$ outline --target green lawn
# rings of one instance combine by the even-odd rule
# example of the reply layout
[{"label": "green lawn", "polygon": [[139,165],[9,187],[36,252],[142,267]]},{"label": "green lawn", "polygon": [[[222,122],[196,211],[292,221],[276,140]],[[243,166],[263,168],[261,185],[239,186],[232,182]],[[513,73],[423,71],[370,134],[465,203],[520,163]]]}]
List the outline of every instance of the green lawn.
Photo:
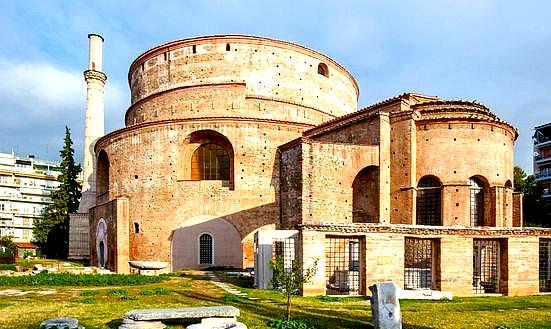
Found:
[{"label": "green lawn", "polygon": [[[249,328],[266,328],[267,320],[284,317],[285,307],[282,295],[273,292],[244,288],[240,281],[234,280],[240,290],[247,292],[254,300],[229,295],[202,277],[190,274],[171,277],[167,281],[132,286],[85,287],[33,286],[0,287],[0,290],[9,289],[19,289],[33,293],[20,296],[0,296],[0,328],[37,328],[42,320],[54,317],[75,317],[87,328],[117,328],[124,313],[130,309],[224,305],[234,305],[241,310],[240,321],[245,323]],[[456,298],[451,301],[401,301],[404,328],[499,328],[551,328],[551,295],[524,297],[494,297]],[[293,318],[307,322],[317,328],[372,328],[370,305],[366,298],[309,298],[295,297],[293,301]],[[43,290],[56,290],[57,293],[50,295],[40,295]],[[178,324],[171,324],[170,328],[184,328]]]}]

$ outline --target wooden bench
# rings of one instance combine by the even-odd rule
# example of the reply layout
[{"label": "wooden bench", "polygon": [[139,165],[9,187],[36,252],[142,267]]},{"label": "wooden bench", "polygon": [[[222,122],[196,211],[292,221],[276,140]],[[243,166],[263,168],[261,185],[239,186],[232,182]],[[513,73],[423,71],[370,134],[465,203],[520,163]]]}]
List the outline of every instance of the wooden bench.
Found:
[{"label": "wooden bench", "polygon": [[162,329],[166,327],[162,322],[168,320],[197,320],[206,325],[211,325],[216,328],[216,326],[224,328],[223,323],[235,322],[240,313],[238,308],[231,306],[213,306],[211,307],[200,307],[178,308],[131,310],[124,314],[123,318],[123,322],[118,329]]}]

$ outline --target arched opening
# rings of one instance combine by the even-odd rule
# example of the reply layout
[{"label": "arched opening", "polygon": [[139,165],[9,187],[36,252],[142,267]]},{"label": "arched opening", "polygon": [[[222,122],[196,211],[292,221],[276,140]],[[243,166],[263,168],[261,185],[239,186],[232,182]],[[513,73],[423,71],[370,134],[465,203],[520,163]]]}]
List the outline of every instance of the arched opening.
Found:
[{"label": "arched opening", "polygon": [[376,166],[369,166],[360,171],[355,178],[352,185],[353,193],[353,222],[375,223],[379,222],[379,168]]},{"label": "arched opening", "polygon": [[433,176],[426,176],[420,179],[417,187],[416,208],[416,225],[428,225],[437,226],[442,225],[441,212],[441,197],[442,185],[439,179]]},{"label": "arched opening", "polygon": [[471,226],[484,226],[485,222],[485,185],[483,180],[478,177],[472,176],[474,177],[469,178],[468,183],[470,187],[470,222]]},{"label": "arched opening", "polygon": [[107,241],[107,226],[105,220],[101,217],[97,224],[96,233],[96,244],[97,262],[97,266],[102,268],[106,266],[107,262],[107,246],[108,248]]},{"label": "arched opening", "polygon": [[512,185],[511,180],[507,180],[504,185],[506,188],[512,188]]},{"label": "arched opening", "polygon": [[194,180],[212,180],[233,181],[233,162],[234,154],[232,145],[226,137],[217,132],[209,130],[193,132],[188,138],[188,142],[192,149],[190,162],[189,179]]},{"label": "arched opening", "polygon": [[96,187],[97,195],[103,194],[109,191],[109,166],[110,168],[108,157],[105,151],[101,150],[99,153],[97,161]]},{"label": "arched opening", "polygon": [[213,249],[214,251],[214,241],[213,236],[207,233],[202,233],[199,238],[199,265],[210,265],[214,264],[214,254]]},{"label": "arched opening", "polygon": [[322,75],[326,77],[329,77],[329,71],[328,66],[324,63],[319,63],[318,68],[318,74]]}]

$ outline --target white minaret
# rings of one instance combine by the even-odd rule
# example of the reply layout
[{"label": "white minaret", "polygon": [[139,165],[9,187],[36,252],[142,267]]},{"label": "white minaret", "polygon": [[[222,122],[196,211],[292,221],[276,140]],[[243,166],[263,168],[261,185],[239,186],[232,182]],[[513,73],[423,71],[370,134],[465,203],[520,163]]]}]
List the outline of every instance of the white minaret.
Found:
[{"label": "white minaret", "polygon": [[85,119],[83,165],[82,163],[83,174],[82,195],[78,212],[81,213],[88,213],[90,207],[95,205],[96,192],[95,169],[96,171],[95,160],[94,145],[98,139],[104,135],[104,89],[107,78],[102,71],[102,45],[104,40],[100,35],[94,34],[89,34],[89,62],[88,69],[84,72],[84,76],[87,86],[86,113]]}]

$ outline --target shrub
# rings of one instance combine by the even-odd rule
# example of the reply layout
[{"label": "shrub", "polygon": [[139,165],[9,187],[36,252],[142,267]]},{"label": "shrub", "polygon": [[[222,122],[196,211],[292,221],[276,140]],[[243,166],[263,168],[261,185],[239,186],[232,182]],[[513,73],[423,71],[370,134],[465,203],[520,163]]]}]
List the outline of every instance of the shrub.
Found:
[{"label": "shrub", "polygon": [[304,322],[296,320],[291,320],[287,321],[276,319],[268,321],[267,325],[271,328],[282,329],[314,329],[314,327]]},{"label": "shrub", "polygon": [[16,269],[15,264],[0,264],[0,270],[7,270],[16,271]]},{"label": "shrub", "polygon": [[124,296],[128,295],[128,290],[124,289],[112,289],[114,290],[109,290],[107,294],[109,296]]},{"label": "shrub", "polygon": [[96,299],[94,298],[88,297],[90,298],[85,298],[81,300],[82,303],[87,304],[91,304],[96,303]]},{"label": "shrub", "polygon": [[152,296],[156,294],[153,291],[149,290],[144,290],[140,292],[139,295],[146,296]]},{"label": "shrub", "polygon": [[192,287],[192,283],[191,280],[187,280],[183,282],[180,285],[180,287],[185,288],[190,288]]},{"label": "shrub", "polygon": [[155,295],[169,295],[173,292],[170,290],[166,289],[158,287],[159,288],[155,288],[154,291]]},{"label": "shrub", "polygon": [[226,303],[237,302],[239,301],[239,297],[235,295],[231,294],[225,294],[223,297],[224,302]]},{"label": "shrub", "polygon": [[43,273],[31,276],[7,277],[0,277],[0,286],[120,286],[139,285],[162,282],[168,278],[167,276],[145,276],[134,274],[127,275],[111,274],[102,275],[92,274],[81,274],[59,273],[51,274]]}]

